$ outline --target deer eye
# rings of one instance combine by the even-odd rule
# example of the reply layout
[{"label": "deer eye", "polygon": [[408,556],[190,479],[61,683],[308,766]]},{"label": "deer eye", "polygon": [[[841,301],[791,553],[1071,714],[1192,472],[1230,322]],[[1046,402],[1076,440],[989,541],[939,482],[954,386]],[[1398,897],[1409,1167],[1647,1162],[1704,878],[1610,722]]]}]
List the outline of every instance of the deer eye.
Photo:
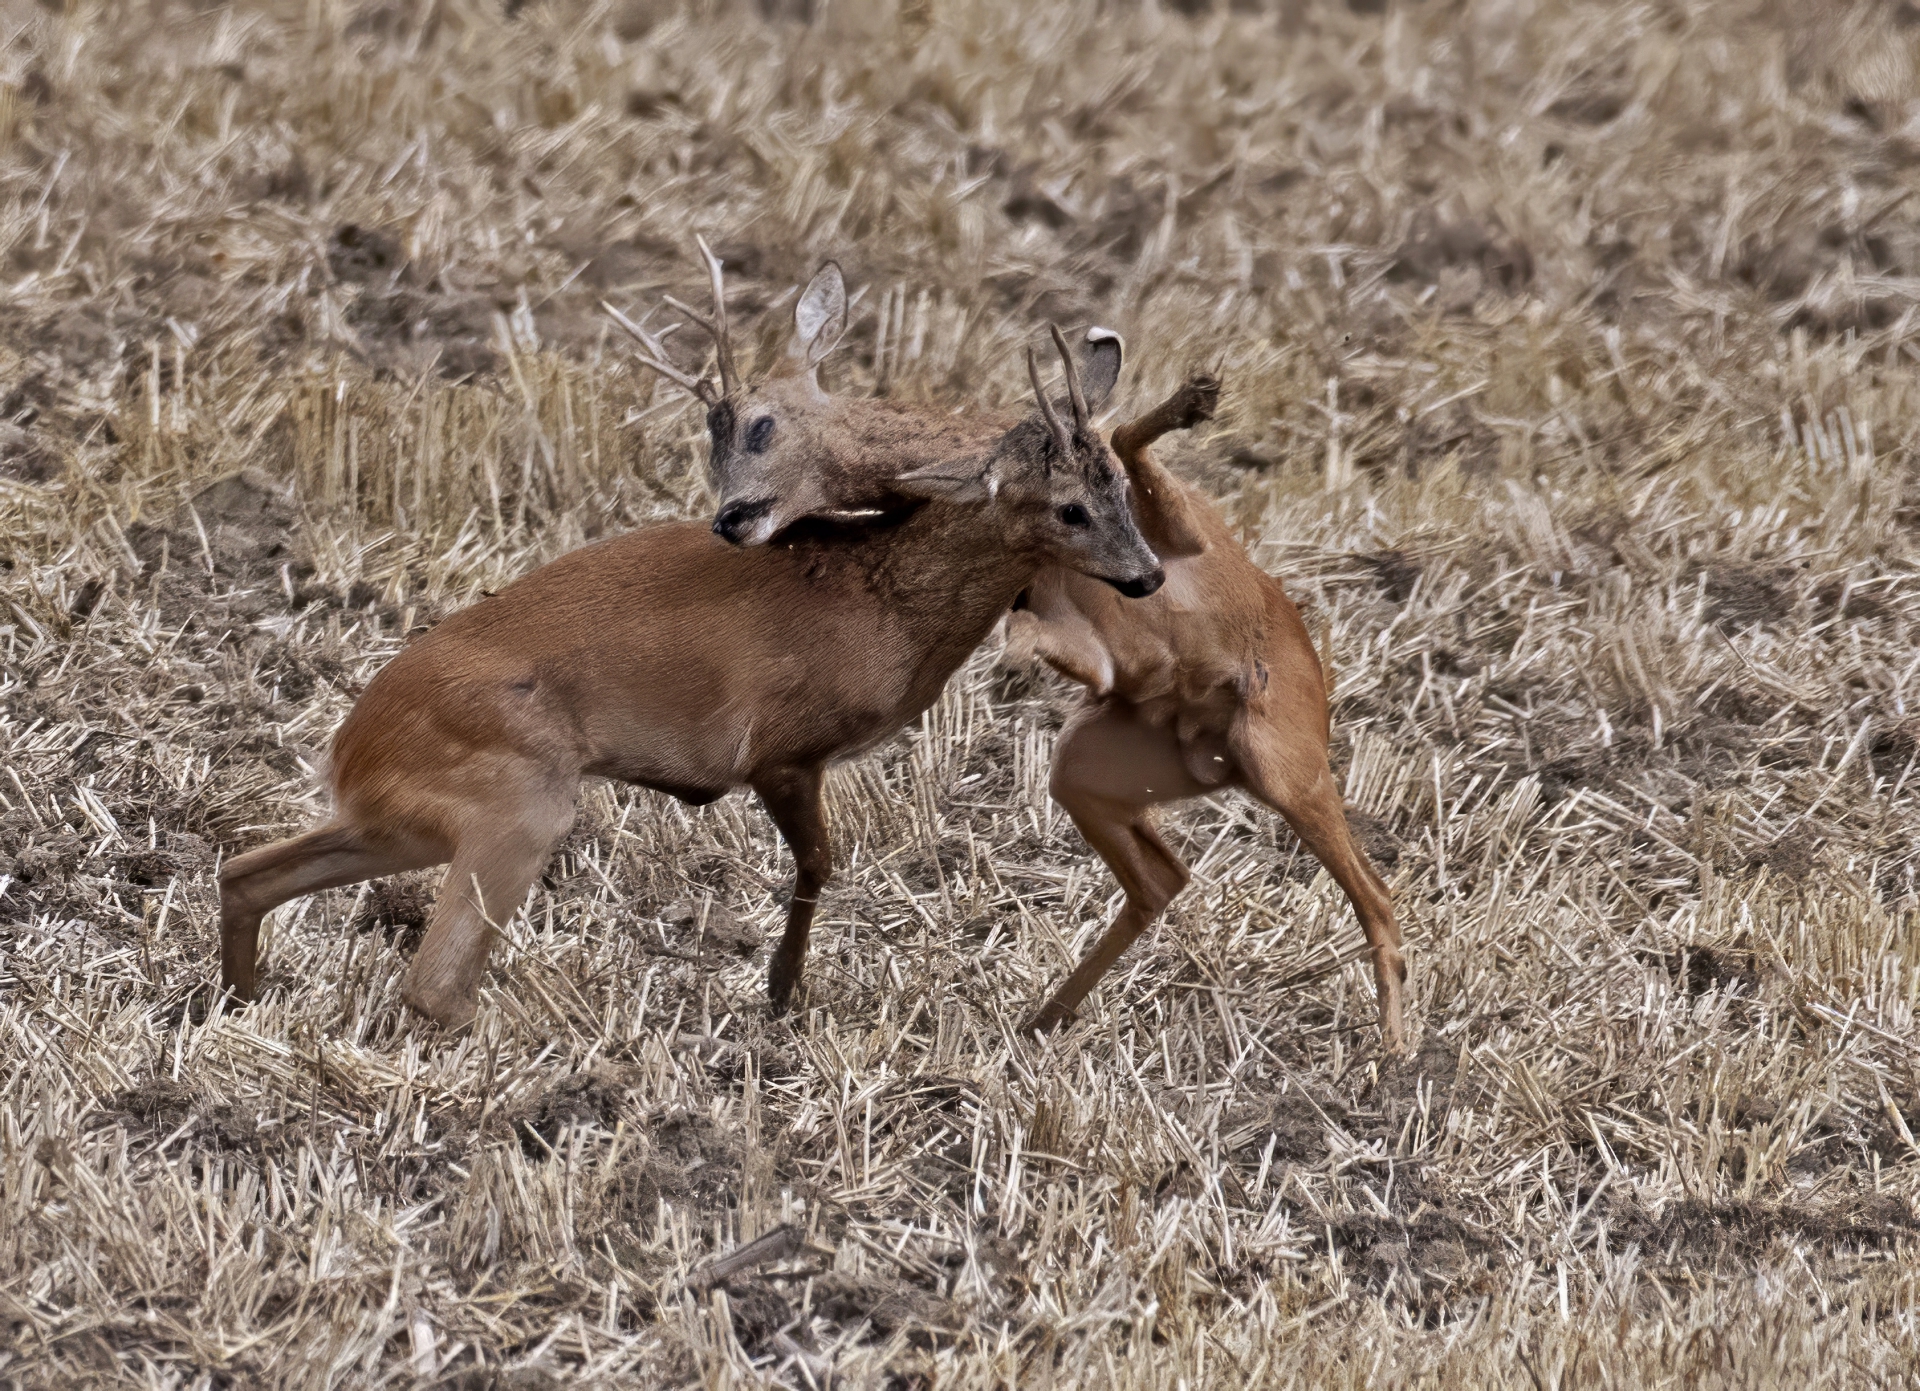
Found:
[{"label": "deer eye", "polygon": [[1060,521],[1067,526],[1079,528],[1090,525],[1089,515],[1085,508],[1078,503],[1062,506],[1058,513]]},{"label": "deer eye", "polygon": [[767,449],[771,441],[775,427],[775,420],[770,416],[762,416],[749,427],[746,443],[746,450],[751,453],[761,453]]}]

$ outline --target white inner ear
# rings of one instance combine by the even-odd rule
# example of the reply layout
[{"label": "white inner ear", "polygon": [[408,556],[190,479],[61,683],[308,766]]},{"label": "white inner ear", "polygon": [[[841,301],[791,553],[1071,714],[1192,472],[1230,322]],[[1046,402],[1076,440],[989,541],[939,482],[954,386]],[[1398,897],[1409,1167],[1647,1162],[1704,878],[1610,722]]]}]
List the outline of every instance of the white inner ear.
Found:
[{"label": "white inner ear", "polygon": [[799,301],[795,312],[796,328],[802,341],[810,343],[818,336],[832,314],[832,308],[824,294],[817,294],[812,289]]},{"label": "white inner ear", "polygon": [[795,325],[799,340],[810,349],[809,356],[815,360],[835,343],[844,329],[846,310],[845,283],[837,265],[828,263],[811,280],[795,307]]},{"label": "white inner ear", "polygon": [[810,366],[817,365],[837,344],[845,329],[846,317],[843,302],[837,302],[832,313],[809,341],[807,360]]}]

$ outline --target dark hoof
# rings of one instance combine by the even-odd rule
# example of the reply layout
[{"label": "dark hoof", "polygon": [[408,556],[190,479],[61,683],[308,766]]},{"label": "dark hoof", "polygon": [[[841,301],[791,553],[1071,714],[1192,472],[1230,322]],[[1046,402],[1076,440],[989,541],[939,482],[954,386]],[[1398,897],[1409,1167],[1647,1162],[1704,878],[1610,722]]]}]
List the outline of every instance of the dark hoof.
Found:
[{"label": "dark hoof", "polygon": [[1077,1018],[1077,1012],[1048,1005],[1039,1010],[1020,1026],[1020,1033],[1044,1036],[1054,1032]]},{"label": "dark hoof", "polygon": [[1178,395],[1179,424],[1177,428],[1187,429],[1214,417],[1221,388],[1218,380],[1214,377],[1201,375],[1189,379]]}]

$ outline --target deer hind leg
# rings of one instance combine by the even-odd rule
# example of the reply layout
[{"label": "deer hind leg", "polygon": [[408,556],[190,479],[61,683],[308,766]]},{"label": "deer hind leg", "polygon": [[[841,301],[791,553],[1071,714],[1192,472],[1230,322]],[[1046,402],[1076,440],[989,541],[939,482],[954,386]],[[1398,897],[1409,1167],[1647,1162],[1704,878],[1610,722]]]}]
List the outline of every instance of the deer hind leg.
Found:
[{"label": "deer hind leg", "polygon": [[832,874],[831,843],[821,799],[823,771],[821,766],[783,771],[752,784],[794,855],[795,877],[785,929],[769,965],[768,994],[774,1015],[787,1012],[794,990],[802,976],[811,927],[820,895]]},{"label": "deer hind leg", "polygon": [[1279,813],[1349,897],[1370,949],[1386,1050],[1394,1055],[1405,1052],[1404,991],[1407,969],[1390,897],[1376,872],[1350,835],[1342,799],[1331,772],[1323,745],[1302,729],[1281,727],[1253,716],[1235,735],[1243,789]]},{"label": "deer hind leg", "polygon": [[259,928],[266,913],[293,898],[443,861],[447,857],[434,846],[414,838],[373,838],[348,821],[336,820],[292,839],[270,845],[227,861],[220,874],[222,985],[239,1002],[249,1002],[255,998]]},{"label": "deer hind leg", "polygon": [[498,926],[512,917],[574,819],[574,801],[570,791],[538,796],[492,824],[472,828],[461,839],[443,880],[426,934],[405,977],[401,1000],[415,1011],[450,1029],[470,1022],[477,1010],[478,992]]},{"label": "deer hind leg", "polygon": [[1172,732],[1149,725],[1127,706],[1114,702],[1084,708],[1065,729],[1055,749],[1050,791],[1119,882],[1126,896],[1120,913],[1070,975],[1022,1028],[1045,1033],[1068,1021],[1099,979],[1188,883],[1190,872],[1150,823],[1148,812],[1153,805],[1204,794],[1208,789],[1188,774]]}]

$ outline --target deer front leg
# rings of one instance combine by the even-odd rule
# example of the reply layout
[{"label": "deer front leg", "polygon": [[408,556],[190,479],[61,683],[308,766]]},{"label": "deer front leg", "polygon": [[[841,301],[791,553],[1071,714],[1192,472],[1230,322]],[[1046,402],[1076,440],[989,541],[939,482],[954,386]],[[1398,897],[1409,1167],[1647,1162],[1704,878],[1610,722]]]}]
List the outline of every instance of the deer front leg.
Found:
[{"label": "deer front leg", "polygon": [[821,800],[823,766],[817,765],[807,768],[783,770],[752,784],[794,855],[796,873],[785,930],[769,965],[768,995],[774,1015],[784,1014],[790,1006],[793,990],[801,979],[812,923],[820,893],[832,875],[831,845]]},{"label": "deer front leg", "polygon": [[1197,555],[1207,548],[1209,528],[1206,510],[1189,495],[1188,489],[1154,458],[1149,446],[1169,432],[1188,429],[1214,416],[1220,389],[1217,379],[1196,374],[1165,400],[1141,416],[1114,429],[1110,444],[1128,473],[1133,489],[1133,511],[1145,538],[1163,561]]}]

